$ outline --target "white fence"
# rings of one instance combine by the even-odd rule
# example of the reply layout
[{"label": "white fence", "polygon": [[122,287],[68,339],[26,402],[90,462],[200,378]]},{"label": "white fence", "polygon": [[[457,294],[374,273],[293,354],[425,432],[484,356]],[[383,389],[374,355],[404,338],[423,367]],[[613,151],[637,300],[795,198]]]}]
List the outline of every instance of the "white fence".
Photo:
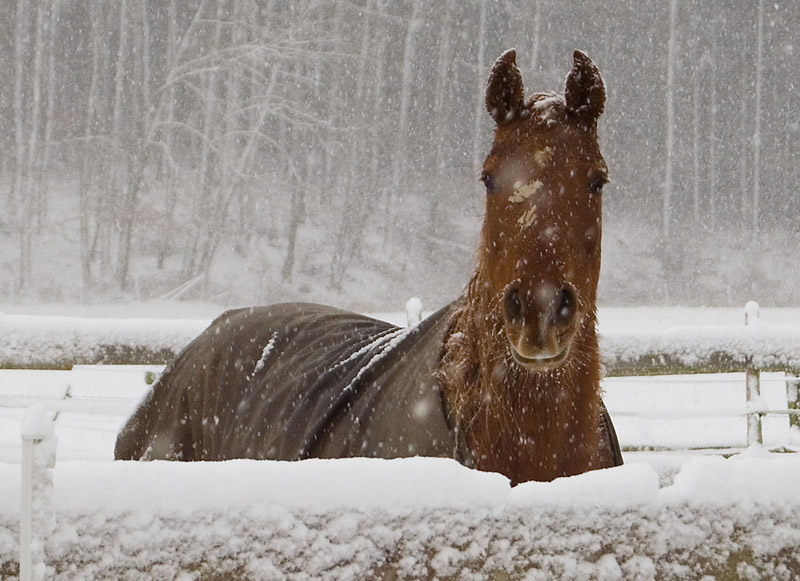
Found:
[{"label": "white fence", "polygon": [[[800,412],[798,398],[800,359],[800,328],[762,325],[759,318],[759,306],[753,301],[746,305],[743,326],[719,327],[678,327],[659,332],[618,332],[601,335],[601,351],[610,377],[732,373],[743,373],[745,390],[741,408],[724,410],[721,404],[712,409],[699,410],[688,406],[676,406],[664,411],[665,416],[696,418],[712,415],[747,415],[747,445],[763,443],[763,419],[767,416],[784,416],[789,426],[800,427]],[[776,405],[768,405],[761,393],[762,376],[765,372],[782,374],[784,394],[779,403],[777,398],[771,398]],[[642,415],[642,409],[616,410],[610,405],[610,410],[619,414]]]}]

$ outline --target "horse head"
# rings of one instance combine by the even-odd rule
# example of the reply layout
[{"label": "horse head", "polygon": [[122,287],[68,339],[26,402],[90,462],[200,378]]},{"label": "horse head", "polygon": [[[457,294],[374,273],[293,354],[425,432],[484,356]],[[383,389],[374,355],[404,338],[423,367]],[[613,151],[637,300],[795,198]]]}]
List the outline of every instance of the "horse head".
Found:
[{"label": "horse head", "polygon": [[608,171],[597,142],[597,121],[603,110],[606,95],[603,80],[595,64],[583,53],[575,50],[563,97],[554,93],[537,93],[526,101],[521,74],[515,63],[516,53],[510,49],[497,60],[490,74],[485,95],[486,107],[496,124],[493,146],[483,165],[482,179],[486,190],[486,207],[479,261],[485,272],[484,280],[498,313],[511,355],[519,365],[532,370],[551,370],[565,363],[579,329],[596,325],[595,305],[600,263],[602,191]]}]

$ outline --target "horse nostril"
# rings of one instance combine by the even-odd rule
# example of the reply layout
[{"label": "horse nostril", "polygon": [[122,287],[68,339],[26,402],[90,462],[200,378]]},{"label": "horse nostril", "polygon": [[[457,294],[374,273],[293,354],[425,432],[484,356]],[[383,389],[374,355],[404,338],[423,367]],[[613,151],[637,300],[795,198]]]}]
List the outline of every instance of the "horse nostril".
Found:
[{"label": "horse nostril", "polygon": [[577,307],[577,303],[574,291],[570,287],[566,287],[561,290],[558,304],[556,305],[555,312],[555,322],[560,325],[566,325],[571,322],[576,312]]},{"label": "horse nostril", "polygon": [[522,302],[519,295],[519,289],[515,288],[512,288],[507,291],[504,299],[506,315],[509,322],[520,324],[523,320],[524,315]]}]

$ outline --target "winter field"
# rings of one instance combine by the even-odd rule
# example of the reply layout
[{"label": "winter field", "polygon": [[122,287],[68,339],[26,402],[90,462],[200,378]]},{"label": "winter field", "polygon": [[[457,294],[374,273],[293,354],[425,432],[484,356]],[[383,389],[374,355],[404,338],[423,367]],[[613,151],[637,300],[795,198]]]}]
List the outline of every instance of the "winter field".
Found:
[{"label": "winter field", "polygon": [[[45,545],[49,579],[197,579],[361,579],[366,577],[396,579],[792,579],[800,578],[800,494],[800,456],[800,433],[790,427],[786,415],[768,414],[763,421],[764,446],[747,448],[744,373],[681,376],[611,377],[604,380],[605,399],[625,452],[626,466],[547,483],[527,483],[511,489],[503,476],[472,471],[445,459],[307,461],[299,463],[236,461],[217,464],[112,463],[115,434],[160,366],[78,366],[68,371],[0,370],[0,578],[14,579],[17,574],[20,484],[20,427],[26,407],[39,400],[56,419],[57,458],[54,476],[55,529]],[[683,337],[693,328],[742,326],[743,309],[611,308],[600,310],[600,333],[662,329],[668,336]],[[99,337],[124,316],[128,325],[153,321],[191,335],[201,330],[218,311],[207,305],[137,305],[122,312],[117,309],[59,310],[93,328]],[[761,374],[762,409],[786,409],[786,377],[780,372]],[[761,324],[786,331],[800,326],[800,309],[761,309]],[[43,319],[10,307],[1,310],[44,336]],[[378,315],[403,325],[403,313]],[[51,315],[55,312],[37,309],[35,315]]]}]

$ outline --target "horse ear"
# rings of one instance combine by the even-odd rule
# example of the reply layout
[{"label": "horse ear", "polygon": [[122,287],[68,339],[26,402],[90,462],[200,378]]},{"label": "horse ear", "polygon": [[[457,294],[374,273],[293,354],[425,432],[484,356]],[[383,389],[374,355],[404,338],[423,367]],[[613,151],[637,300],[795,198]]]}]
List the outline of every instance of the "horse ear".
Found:
[{"label": "horse ear", "polygon": [[590,123],[590,127],[595,127],[597,120],[603,112],[606,94],[603,79],[598,69],[587,55],[581,51],[575,50],[573,54],[573,66],[566,80],[565,99],[569,113]]},{"label": "horse ear", "polygon": [[489,76],[485,98],[486,109],[498,125],[502,124],[512,119],[516,113],[524,108],[524,93],[522,77],[520,72],[515,63],[516,53],[513,48],[503,53],[495,63]]}]

